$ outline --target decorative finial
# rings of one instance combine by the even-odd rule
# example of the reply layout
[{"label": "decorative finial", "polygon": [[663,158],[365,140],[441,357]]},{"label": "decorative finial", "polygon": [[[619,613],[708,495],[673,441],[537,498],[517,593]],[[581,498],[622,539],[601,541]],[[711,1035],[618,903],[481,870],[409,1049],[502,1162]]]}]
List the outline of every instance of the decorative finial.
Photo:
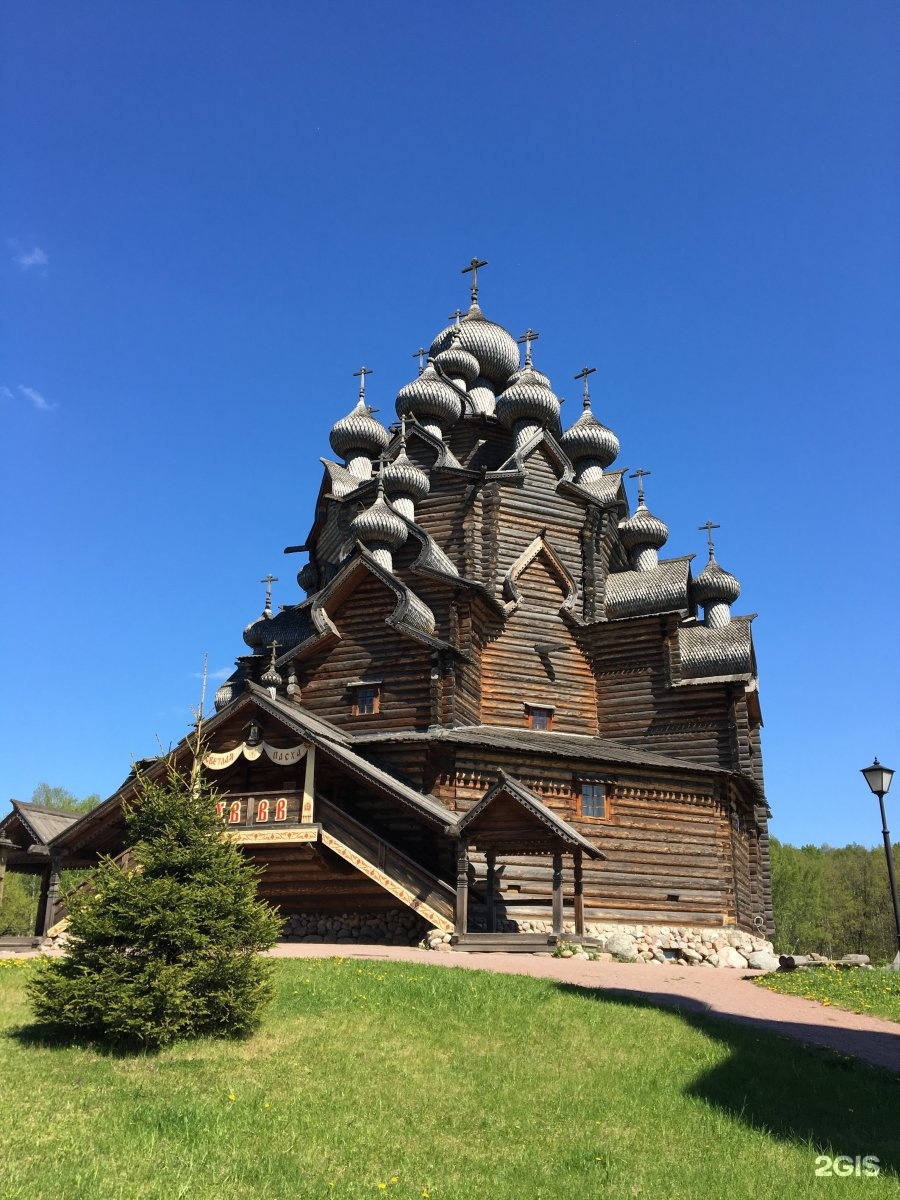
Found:
[{"label": "decorative finial", "polygon": [[266,584],[266,588],[265,611],[271,612],[271,600],[272,590],[271,586],[273,582],[279,582],[278,578],[273,576],[269,573],[261,582]]},{"label": "decorative finial", "polygon": [[487,260],[480,260],[474,257],[468,266],[462,269],[461,273],[472,273],[471,294],[471,301],[473,305],[477,303],[478,294],[477,275],[477,270],[482,267],[488,265]]},{"label": "decorative finial", "polygon": [[401,414],[400,431],[400,436],[401,452],[404,452],[406,448],[406,416]]},{"label": "decorative finial", "polygon": [[697,528],[701,531],[705,530],[707,533],[709,549],[709,558],[711,561],[714,557],[714,544],[712,535],[712,531],[721,527],[721,526],[709,521]]},{"label": "decorative finial", "polygon": [[517,340],[518,344],[524,344],[526,349],[525,358],[525,368],[532,367],[532,352],[531,350],[532,342],[539,339],[540,334],[529,327]]},{"label": "decorative finial", "polygon": [[369,374],[374,373],[373,369],[369,369],[364,366],[358,371],[353,373],[353,377],[360,377],[359,399],[365,402],[365,377]]},{"label": "decorative finial", "polygon": [[644,505],[644,496],[643,479],[651,474],[652,472],[639,468],[627,477],[631,479],[638,478],[638,500],[639,506]]},{"label": "decorative finial", "polygon": [[450,320],[455,320],[455,324],[458,326],[460,323],[463,314],[461,309],[457,308],[454,313],[450,314],[448,318]]},{"label": "decorative finial", "polygon": [[418,368],[418,373],[421,377],[424,369],[424,359],[427,352],[424,347],[421,347],[411,356],[419,359]]},{"label": "decorative finial", "polygon": [[584,367],[574,378],[583,380],[583,408],[587,410],[590,406],[590,398],[588,382],[588,376],[596,371],[596,368]]}]

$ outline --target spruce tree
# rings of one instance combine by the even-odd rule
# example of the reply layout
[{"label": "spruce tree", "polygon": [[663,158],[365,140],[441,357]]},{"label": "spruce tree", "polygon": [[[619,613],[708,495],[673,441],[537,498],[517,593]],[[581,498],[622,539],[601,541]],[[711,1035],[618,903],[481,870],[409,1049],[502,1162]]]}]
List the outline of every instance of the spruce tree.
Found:
[{"label": "spruce tree", "polygon": [[255,1028],[272,993],[272,964],[259,955],[277,939],[282,925],[275,911],[255,896],[258,871],[245,859],[236,845],[225,837],[215,806],[216,795],[199,770],[199,746],[191,776],[182,776],[170,759],[165,776],[154,780],[139,772],[136,799],[125,811],[130,851],[119,863],[106,857],[86,885],[68,894],[68,939],[64,956],[43,962],[28,987],[37,1020],[63,1031],[116,1044],[157,1048],[182,1038],[201,1036],[242,1036]]}]

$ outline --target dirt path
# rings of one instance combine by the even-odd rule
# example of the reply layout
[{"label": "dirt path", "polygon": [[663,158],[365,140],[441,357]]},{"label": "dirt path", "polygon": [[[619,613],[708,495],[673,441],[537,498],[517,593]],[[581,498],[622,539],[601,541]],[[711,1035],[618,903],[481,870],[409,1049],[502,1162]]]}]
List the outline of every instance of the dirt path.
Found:
[{"label": "dirt path", "polygon": [[344,957],[434,964],[439,966],[527,975],[646,998],[652,1002],[758,1027],[864,1060],[868,1063],[900,1073],[900,1024],[885,1019],[838,1010],[804,998],[778,994],[755,986],[749,978],[763,972],[692,968],[669,964],[654,965],[588,962],[525,954],[492,953],[488,954],[445,953],[374,945],[280,943],[271,953],[279,957]]}]

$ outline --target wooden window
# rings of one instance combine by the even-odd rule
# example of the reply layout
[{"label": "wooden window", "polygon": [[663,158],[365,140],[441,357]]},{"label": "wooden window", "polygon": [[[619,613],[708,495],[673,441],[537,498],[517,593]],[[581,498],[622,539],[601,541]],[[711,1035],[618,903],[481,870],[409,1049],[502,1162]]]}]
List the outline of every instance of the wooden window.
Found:
[{"label": "wooden window", "polygon": [[579,815],[584,818],[601,819],[607,819],[607,807],[606,784],[594,782],[582,782],[580,792]]},{"label": "wooden window", "polygon": [[379,711],[380,705],[380,686],[376,684],[358,684],[353,689],[354,696],[353,711],[354,716],[376,715]]},{"label": "wooden window", "polygon": [[525,706],[526,722],[529,728],[536,730],[551,730],[553,723],[554,709],[549,707],[542,707],[527,705]]}]

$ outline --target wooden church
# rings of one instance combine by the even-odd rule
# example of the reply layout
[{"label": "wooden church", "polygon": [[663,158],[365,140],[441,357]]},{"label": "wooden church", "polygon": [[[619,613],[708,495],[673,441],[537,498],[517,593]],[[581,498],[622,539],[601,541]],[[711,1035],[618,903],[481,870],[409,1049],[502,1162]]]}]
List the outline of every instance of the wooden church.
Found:
[{"label": "wooden church", "polygon": [[[716,562],[709,524],[709,559],[695,575],[691,556],[660,557],[670,531],[646,506],[643,471],[637,471],[637,507],[630,506],[616,435],[593,412],[585,368],[581,415],[565,430],[551,382],[533,363],[534,332],[517,339],[480,309],[474,261],[470,308],[435,337],[414,378],[396,396],[397,423],[387,428],[372,415],[361,370],[358,404],[334,425],[311,528],[304,544],[286,550],[308,556],[297,577],[306,598],[273,610],[269,577],[264,612],[243,631],[247,650],[215,697],[216,714],[204,725],[224,828],[263,869],[259,891],[301,929],[331,929],[337,913],[355,930],[390,929],[414,940],[430,927],[454,934],[461,945],[492,932],[583,933],[610,925],[734,927],[766,936],[773,927],[752,616],[733,616],[739,581]],[[82,819],[54,820],[22,803],[0,824],[0,852],[8,867],[42,872],[42,930],[57,918],[58,871],[124,850],[121,807],[135,786],[133,778]]]}]

